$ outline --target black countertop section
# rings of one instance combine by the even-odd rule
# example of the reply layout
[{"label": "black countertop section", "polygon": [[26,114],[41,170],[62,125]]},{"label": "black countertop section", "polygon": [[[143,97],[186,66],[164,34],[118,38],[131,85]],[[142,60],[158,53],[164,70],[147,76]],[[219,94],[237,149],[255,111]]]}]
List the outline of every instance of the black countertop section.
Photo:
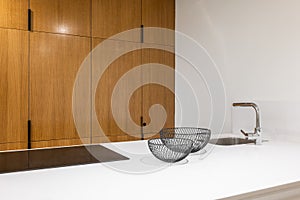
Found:
[{"label": "black countertop section", "polygon": [[7,173],[11,172],[31,170],[51,168],[69,166],[86,164],[106,162],[125,160],[130,159],[122,155],[100,145],[91,145],[89,146],[79,146],[56,148],[38,149],[19,151],[0,152],[0,173]]}]

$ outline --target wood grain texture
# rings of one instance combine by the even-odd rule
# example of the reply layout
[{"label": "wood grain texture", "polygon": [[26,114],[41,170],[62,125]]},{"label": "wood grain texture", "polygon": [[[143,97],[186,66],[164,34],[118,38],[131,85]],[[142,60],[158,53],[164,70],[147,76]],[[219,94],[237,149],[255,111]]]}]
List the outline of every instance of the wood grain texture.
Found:
[{"label": "wood grain texture", "polygon": [[[0,29],[0,42],[1,46],[0,51],[0,119],[0,131],[1,129],[0,138],[0,150],[11,149],[12,144],[4,144],[7,143],[18,143],[27,142],[27,131],[28,109],[28,34],[26,31],[22,31],[6,29]],[[23,146],[16,145],[16,148],[23,148]]]},{"label": "wood grain texture", "polygon": [[[158,27],[165,28],[173,30],[175,30],[175,0],[142,0],[142,24],[146,27]],[[153,32],[154,31],[145,32],[144,37],[144,42],[147,43],[152,43],[159,44],[175,46],[175,35],[172,31],[170,32],[166,32],[162,30],[161,31]]]},{"label": "wood grain texture", "polygon": [[66,146],[71,146],[76,145],[89,144],[90,142],[90,138],[82,138],[80,139],[68,139],[54,140],[40,141],[36,141],[32,142],[32,148],[45,148],[49,147]]},{"label": "wood grain texture", "polygon": [[[142,88],[143,92],[142,101],[143,102],[142,115],[144,117],[144,121],[148,125],[151,121],[149,114],[149,110],[152,105],[159,104],[165,108],[167,114],[167,118],[165,123],[163,127],[158,127],[158,125],[154,125],[153,130],[144,131],[147,137],[151,137],[159,132],[155,131],[157,129],[159,130],[164,127],[167,128],[174,127],[175,105],[175,96],[172,91],[175,87],[175,71],[172,70],[171,74],[167,74],[167,71],[163,70],[159,73],[153,73],[151,68],[143,70],[143,83],[144,85]],[[143,49],[142,56],[142,64],[149,63],[157,63],[162,64],[175,70],[175,58],[174,54],[163,50],[155,49]],[[144,82],[145,80],[149,80],[153,82],[154,76],[161,80],[165,80],[170,83],[171,88],[167,88],[163,86],[154,83],[148,84]],[[155,113],[155,118],[160,118],[160,116],[157,116],[157,113]]]},{"label": "wood grain texture", "polygon": [[28,145],[28,143],[26,142],[17,142],[15,143],[4,143],[0,144],[0,151],[14,150],[27,149]]},{"label": "wood grain texture", "polygon": [[277,186],[252,192],[235,196],[230,197],[226,198],[222,198],[222,200],[296,200],[300,199],[300,182],[293,182],[295,183],[291,183]]},{"label": "wood grain texture", "polygon": [[83,36],[90,36],[90,12],[91,12],[89,0],[30,0],[30,4],[33,15],[33,31],[42,31],[55,33],[70,34],[78,35]]},{"label": "wood grain texture", "polygon": [[[92,36],[94,37],[107,38],[121,32],[131,29],[136,28],[140,28],[141,24],[141,1],[139,0],[92,0]],[[140,41],[140,33],[138,30],[135,34],[131,35],[128,39],[130,41]]]},{"label": "wood grain texture", "polygon": [[[121,123],[125,124],[126,128],[126,132],[122,131],[117,124],[113,115],[111,106],[112,100],[112,94],[116,84],[122,76],[132,69],[137,66],[141,63],[141,51],[133,51],[125,54],[121,56],[110,64],[99,80],[98,85],[94,86],[97,88],[96,91],[95,99],[93,99],[92,108],[95,108],[97,116],[93,116],[92,123],[93,121],[93,137],[110,136],[118,136],[120,140],[124,141],[126,137],[131,138],[127,133],[134,134],[133,131],[127,126],[127,122],[128,116],[122,112],[118,112],[117,115],[122,119]],[[110,41],[114,43],[107,52],[100,55],[92,54],[93,59],[92,64],[93,72],[95,72],[99,66],[99,61],[101,62],[107,56],[110,54],[110,51],[114,51],[120,48],[124,45],[129,45],[133,43],[121,41]],[[141,107],[141,93],[138,93],[134,99],[131,98],[129,110],[132,118],[135,123],[139,126],[140,125]],[[137,76],[134,82],[141,85],[141,76]],[[93,46],[95,46],[102,41],[98,39],[93,39]],[[104,133],[99,132],[96,126],[100,125]],[[124,85],[124,90],[126,90],[129,83],[127,83]],[[125,96],[118,100],[121,101],[125,101]],[[97,79],[99,77],[95,77],[93,73],[93,79]],[[118,139],[113,138],[113,142]],[[140,133],[134,133],[137,135]]]},{"label": "wood grain texture", "polygon": [[175,1],[173,0],[142,0],[142,22],[144,26],[149,27],[161,27],[170,29],[175,30]]},{"label": "wood grain texture", "polygon": [[153,133],[150,134],[146,133],[144,134],[144,138],[150,140],[148,139],[160,138],[160,134],[158,133],[155,134]]},{"label": "wood grain texture", "polygon": [[28,0],[0,0],[0,27],[9,28],[13,28],[18,29],[27,30],[28,25],[27,24],[27,14],[28,4]]},{"label": "wood grain texture", "polygon": [[[30,116],[32,124],[32,142],[51,140],[75,139],[79,139],[74,122],[72,110],[72,94],[76,76],[81,64],[88,54],[90,50],[90,41],[88,38],[44,33],[31,33],[30,37],[30,53],[31,57],[30,62]],[[87,120],[84,122],[85,130],[81,137],[90,137],[90,116],[89,112],[90,108],[90,95],[86,97],[88,103],[82,105],[87,112],[81,114],[83,119]],[[89,86],[87,83],[86,90],[89,90]]]},{"label": "wood grain texture", "polygon": [[[169,66],[172,70],[175,66],[175,59],[174,54],[162,50],[154,49],[143,49],[130,52],[120,57],[112,63],[104,73],[98,83],[95,98],[91,107],[95,107],[97,116],[93,116],[93,142],[122,141],[134,140],[141,139],[142,133],[140,129],[136,132],[134,132],[128,128],[125,132],[120,128],[116,122],[111,109],[112,101],[111,96],[117,82],[121,79],[123,75],[133,70],[133,68],[142,64],[154,63],[158,63]],[[170,74],[165,74],[165,72],[155,74],[151,69],[146,70],[142,70],[140,77],[136,76],[135,80],[140,87],[132,93],[129,102],[129,110],[134,123],[138,126],[140,126],[140,117],[143,116],[147,126],[151,121],[148,113],[151,106],[155,104],[159,104],[163,106],[167,113],[167,120],[163,127],[174,127],[175,105],[175,100],[174,95],[170,89],[174,89],[175,85],[175,75],[173,70]],[[171,88],[167,88],[157,84],[150,84],[143,82],[146,80],[152,80],[152,76],[156,76],[163,80],[167,78]],[[145,135],[146,139],[149,138],[157,137],[157,130],[161,128],[159,124],[154,124],[153,129],[147,131]],[[127,123],[128,116],[120,111],[118,114],[123,123]],[[113,48],[120,48],[120,45],[128,45],[128,42],[114,41],[117,45]],[[104,132],[106,138],[97,131],[96,126],[99,123]],[[94,54],[93,56],[93,72],[95,72],[98,65],[94,61]],[[93,42],[93,47],[102,40],[94,39]],[[101,54],[97,59],[101,61],[105,55]],[[124,92],[130,83],[124,83]],[[124,101],[126,100],[125,96],[118,100],[120,101]],[[111,54],[108,50],[106,54]],[[156,116],[154,117],[158,118],[161,116]]]},{"label": "wood grain texture", "polygon": [[119,135],[115,136],[99,137],[93,137],[92,142],[93,144],[97,144],[113,142],[118,142],[133,141],[137,141],[141,139],[140,135],[133,136],[125,135]]}]

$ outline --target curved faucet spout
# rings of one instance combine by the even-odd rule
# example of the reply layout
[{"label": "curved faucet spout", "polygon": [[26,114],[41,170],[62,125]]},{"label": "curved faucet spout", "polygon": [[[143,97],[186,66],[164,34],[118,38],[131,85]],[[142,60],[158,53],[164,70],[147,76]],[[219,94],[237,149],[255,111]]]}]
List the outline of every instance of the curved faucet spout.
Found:
[{"label": "curved faucet spout", "polygon": [[241,131],[246,137],[251,136],[257,137],[256,138],[256,142],[257,144],[261,144],[261,129],[260,116],[260,112],[258,107],[257,104],[250,102],[243,102],[241,103],[233,103],[232,105],[235,107],[250,107],[254,108],[256,115],[256,126],[254,130],[254,133],[245,133],[245,132],[241,130]]},{"label": "curved faucet spout", "polygon": [[255,128],[257,129],[261,129],[260,118],[260,112],[258,107],[257,104],[250,102],[247,102],[243,103],[233,103],[233,106],[236,107],[250,107],[254,108],[256,115],[256,126]]}]

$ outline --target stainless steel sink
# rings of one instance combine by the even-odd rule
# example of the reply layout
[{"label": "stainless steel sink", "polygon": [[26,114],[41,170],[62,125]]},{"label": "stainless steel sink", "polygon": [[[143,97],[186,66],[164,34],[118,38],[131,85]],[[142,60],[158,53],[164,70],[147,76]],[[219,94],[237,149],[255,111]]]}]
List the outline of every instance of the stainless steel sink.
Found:
[{"label": "stainless steel sink", "polygon": [[253,143],[254,145],[255,141],[254,140],[250,140],[241,138],[231,137],[226,137],[228,138],[211,139],[209,142],[209,143],[219,145],[231,145],[248,144]]}]

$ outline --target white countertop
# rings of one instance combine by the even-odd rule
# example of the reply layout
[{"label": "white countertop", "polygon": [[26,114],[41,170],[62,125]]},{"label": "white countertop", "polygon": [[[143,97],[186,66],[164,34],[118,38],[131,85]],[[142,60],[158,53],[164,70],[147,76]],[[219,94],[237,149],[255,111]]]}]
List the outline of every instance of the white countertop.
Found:
[{"label": "white countertop", "polygon": [[[45,200],[86,199],[90,200],[99,199],[140,199],[142,195],[142,199],[185,199],[188,197],[192,197],[203,200],[208,199],[215,199],[249,192],[292,182],[300,181],[300,145],[296,143],[284,142],[270,141],[258,146],[252,144],[229,146],[216,146],[205,157],[197,155],[187,156],[188,164],[167,166],[155,160],[149,152],[146,141],[130,142],[110,144],[103,145],[118,151],[123,150],[128,152],[121,152],[128,156],[130,152],[136,154],[133,159],[126,161],[120,161],[107,164],[95,164],[13,173],[0,175],[0,191],[1,199],[10,200]],[[141,174],[131,174],[138,171]],[[156,171],[144,173],[148,170]]]}]

